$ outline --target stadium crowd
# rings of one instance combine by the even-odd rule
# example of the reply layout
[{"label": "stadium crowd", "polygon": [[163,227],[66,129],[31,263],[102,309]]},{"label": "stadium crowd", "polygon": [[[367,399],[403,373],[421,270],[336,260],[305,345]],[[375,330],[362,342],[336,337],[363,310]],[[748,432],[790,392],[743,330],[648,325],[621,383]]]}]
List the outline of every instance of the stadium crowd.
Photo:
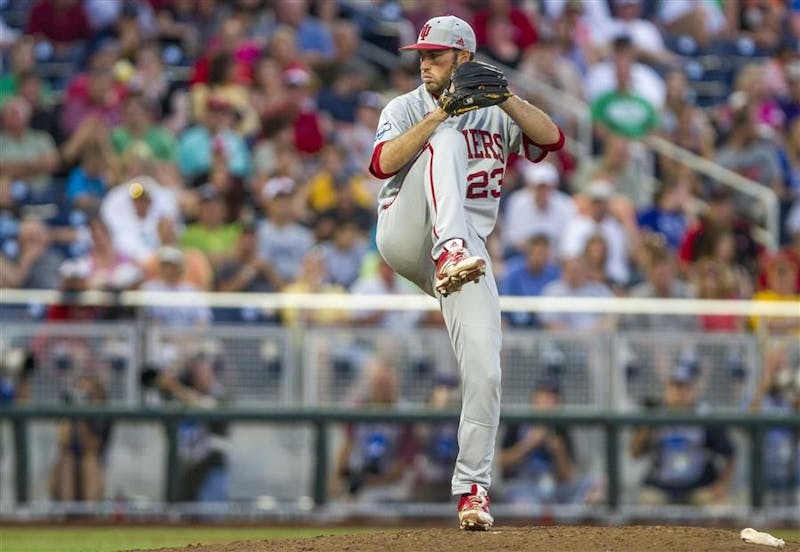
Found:
[{"label": "stadium crowd", "polygon": [[[414,42],[418,27],[430,16],[450,12],[474,24],[481,57],[507,67],[512,86],[533,78],[590,105],[593,118],[591,156],[568,148],[537,164],[511,158],[504,177],[499,224],[489,243],[501,294],[522,296],[593,297],[609,296],[800,300],[800,2],[772,0],[691,1],[687,0],[395,1],[317,0],[0,0],[0,287],[25,289],[355,293],[413,292],[378,257],[373,240],[379,180],[368,172],[379,114],[387,101],[418,86],[417,58],[396,52],[399,45]],[[506,434],[500,463],[511,479],[533,473],[547,482],[518,481],[519,494],[594,499],[594,483],[575,477],[569,434],[535,427],[517,427]],[[505,319],[513,327],[589,330],[617,327],[800,335],[799,319],[763,320],[728,315],[607,317],[589,313],[515,314]],[[763,221],[763,208],[730,189],[659,155],[645,177],[637,168],[643,151],[638,139],[653,133],[775,191],[780,204],[780,251],[768,251],[753,225]],[[172,326],[238,322],[377,325],[394,328],[441,324],[439,317],[412,313],[262,312],[255,309],[153,308],[149,311],[155,323]],[[32,314],[41,320],[100,319],[120,314],[117,310],[63,305]],[[339,471],[351,491],[365,486],[364,460],[342,450]],[[452,453],[452,427],[423,430],[445,464]],[[559,383],[544,381],[533,390],[533,406],[552,409],[559,403]],[[655,467],[647,479],[652,503],[677,492]],[[770,368],[752,408],[792,408],[773,398]],[[632,448],[632,455],[658,454],[658,437],[641,432]],[[703,445],[728,460],[734,454],[727,436],[711,435]],[[441,484],[444,471],[435,462],[420,468],[421,477]],[[549,111],[560,99],[536,91],[523,93]],[[574,137],[576,120],[553,110],[557,122]],[[74,462],[64,428],[62,463]],[[689,381],[668,381],[664,403],[679,402],[669,388]],[[446,381],[431,404],[448,403]],[[373,435],[355,427],[348,435],[353,441]],[[75,488],[61,481],[59,496],[74,496]],[[167,378],[160,382],[178,396],[177,383]],[[717,499],[727,492],[723,484],[708,491]],[[708,475],[698,463],[695,485]]]}]

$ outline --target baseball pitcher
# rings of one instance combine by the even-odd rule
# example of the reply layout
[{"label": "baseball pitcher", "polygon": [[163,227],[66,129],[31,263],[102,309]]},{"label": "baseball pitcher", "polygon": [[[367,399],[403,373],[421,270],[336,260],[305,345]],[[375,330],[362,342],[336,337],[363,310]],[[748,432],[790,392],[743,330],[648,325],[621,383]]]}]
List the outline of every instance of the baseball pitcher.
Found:
[{"label": "baseball pitcher", "polygon": [[438,299],[460,370],[463,396],[458,438],[459,451],[452,480],[452,494],[459,497],[458,516],[461,529],[488,530],[494,522],[489,512],[488,490],[500,410],[501,376],[500,364],[501,326],[498,294],[485,241],[495,225],[507,159],[514,152],[536,162],[563,146],[564,134],[545,113],[510,92],[500,69],[473,60],[477,42],[470,24],[452,15],[431,18],[421,29],[416,43],[400,49],[418,51],[422,86],[389,102],[381,114],[370,165],[371,174],[385,181],[380,192],[377,237],[378,250],[392,268]]}]

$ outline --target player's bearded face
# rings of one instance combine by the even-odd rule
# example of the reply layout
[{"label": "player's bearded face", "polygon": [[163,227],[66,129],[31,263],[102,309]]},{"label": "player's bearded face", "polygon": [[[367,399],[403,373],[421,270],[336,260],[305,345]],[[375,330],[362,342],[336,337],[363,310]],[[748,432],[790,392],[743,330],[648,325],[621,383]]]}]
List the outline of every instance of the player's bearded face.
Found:
[{"label": "player's bearded face", "polygon": [[420,75],[427,91],[432,94],[438,96],[444,89],[450,85],[450,78],[458,63],[458,51],[454,50],[436,50],[432,51],[420,51]]}]

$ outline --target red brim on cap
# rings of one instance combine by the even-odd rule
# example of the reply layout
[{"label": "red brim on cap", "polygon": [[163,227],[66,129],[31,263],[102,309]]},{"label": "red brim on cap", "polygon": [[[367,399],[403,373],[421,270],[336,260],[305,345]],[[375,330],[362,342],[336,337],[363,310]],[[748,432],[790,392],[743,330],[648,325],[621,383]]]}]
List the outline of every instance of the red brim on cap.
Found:
[{"label": "red brim on cap", "polygon": [[410,45],[399,48],[400,51],[415,50],[442,50],[453,49],[454,47],[446,45],[436,44],[429,44],[431,43],[421,44],[416,43],[411,45]]}]

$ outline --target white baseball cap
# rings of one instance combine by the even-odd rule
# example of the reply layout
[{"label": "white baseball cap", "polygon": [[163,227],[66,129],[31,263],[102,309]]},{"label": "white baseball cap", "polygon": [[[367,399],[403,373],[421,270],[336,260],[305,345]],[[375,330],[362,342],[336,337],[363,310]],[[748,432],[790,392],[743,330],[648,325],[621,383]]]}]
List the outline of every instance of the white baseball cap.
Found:
[{"label": "white baseball cap", "polygon": [[555,166],[548,162],[542,162],[538,163],[526,162],[522,170],[523,178],[526,184],[536,185],[543,184],[553,186],[557,184],[559,179],[558,171]]},{"label": "white baseball cap", "polygon": [[476,53],[476,39],[474,31],[467,22],[457,17],[449,15],[437,17],[430,19],[421,27],[417,42],[400,48],[401,51],[412,50],[439,50],[454,49],[465,50]]},{"label": "white baseball cap", "polygon": [[610,198],[614,195],[614,187],[608,180],[602,179],[594,179],[586,186],[585,193],[591,199],[602,200],[606,200]]}]

